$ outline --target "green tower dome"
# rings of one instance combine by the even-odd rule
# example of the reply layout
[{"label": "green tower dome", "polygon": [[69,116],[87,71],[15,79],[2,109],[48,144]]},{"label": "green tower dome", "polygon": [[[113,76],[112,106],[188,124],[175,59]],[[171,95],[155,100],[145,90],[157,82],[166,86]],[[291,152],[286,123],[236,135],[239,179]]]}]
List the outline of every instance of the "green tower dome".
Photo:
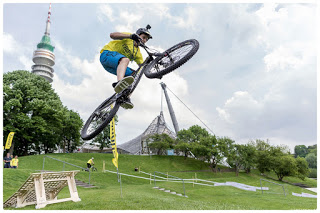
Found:
[{"label": "green tower dome", "polygon": [[39,44],[38,43],[37,48],[40,48],[49,50],[49,51],[53,52],[55,47],[51,45],[51,41],[49,36],[48,35],[44,35],[41,40]]}]

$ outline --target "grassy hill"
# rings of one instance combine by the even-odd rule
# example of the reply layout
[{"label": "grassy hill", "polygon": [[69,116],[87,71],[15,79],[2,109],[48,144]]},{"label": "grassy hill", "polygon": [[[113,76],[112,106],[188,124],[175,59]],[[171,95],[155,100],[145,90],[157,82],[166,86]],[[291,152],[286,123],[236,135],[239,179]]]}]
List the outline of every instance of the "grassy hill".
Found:
[{"label": "grassy hill", "polygon": [[[221,183],[230,182],[236,182],[254,186],[260,186],[260,178],[267,179],[284,185],[287,195],[270,193],[282,193],[281,187],[277,187],[269,186],[271,190],[267,193],[262,194],[259,189],[256,192],[244,190],[229,186],[211,186],[194,185],[191,183],[185,183],[185,191],[188,198],[174,195],[152,188],[154,183],[147,180],[130,177],[122,175],[122,198],[121,196],[120,185],[117,179],[117,175],[110,173],[101,173],[103,161],[105,161],[107,170],[117,171],[110,160],[114,157],[110,154],[73,153],[71,154],[51,154],[47,155],[82,167],[86,167],[86,162],[93,156],[98,172],[91,173],[91,183],[98,187],[89,189],[78,187],[78,191],[81,202],[67,202],[48,205],[43,209],[54,210],[121,210],[127,209],[134,210],[236,210],[265,210],[316,209],[317,205],[317,199],[292,196],[292,192],[299,193],[303,192],[311,194],[315,194],[308,190],[293,185],[289,183],[298,183],[302,183],[311,187],[316,187],[316,181],[311,179],[302,180],[292,177],[283,179],[289,182],[287,183],[280,182],[260,175],[258,171],[253,170],[251,174],[241,173],[237,178],[233,172],[229,173],[201,172],[198,170],[209,170],[208,165],[200,161],[177,156],[143,156],[119,155],[119,172],[144,177],[149,177],[148,175],[133,171],[135,167],[140,167],[141,171],[153,174],[156,171],[186,179],[191,179],[196,175],[198,179],[203,179]],[[79,169],[68,165],[63,166],[63,163],[47,158],[43,161],[45,155],[38,155],[34,156],[19,157],[19,169],[3,169],[3,200],[8,199],[25,181],[31,173],[41,170],[44,162],[44,170],[57,171],[77,170]],[[183,193],[183,188],[181,183],[164,182],[157,182],[157,186],[173,190],[179,193]],[[89,179],[89,172],[80,172],[75,178],[87,182]],[[59,199],[69,196],[67,186],[58,196]],[[21,208],[25,210],[32,210],[36,207],[33,205]],[[269,177],[275,177],[272,173]]]}]

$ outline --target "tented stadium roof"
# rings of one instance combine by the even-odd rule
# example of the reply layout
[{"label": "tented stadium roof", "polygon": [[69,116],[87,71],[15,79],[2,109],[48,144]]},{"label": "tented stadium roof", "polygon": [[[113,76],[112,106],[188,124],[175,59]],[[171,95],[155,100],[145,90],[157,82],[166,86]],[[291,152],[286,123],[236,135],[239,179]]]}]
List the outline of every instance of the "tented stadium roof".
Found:
[{"label": "tented stadium roof", "polygon": [[142,141],[147,139],[150,136],[156,134],[163,134],[163,133],[168,135],[172,138],[176,138],[176,134],[168,128],[168,127],[164,119],[162,111],[161,110],[160,115],[159,115],[154,119],[148,127],[142,134],[131,140],[122,144],[118,145],[117,147],[127,153],[137,155],[137,154],[141,154],[142,148]]}]

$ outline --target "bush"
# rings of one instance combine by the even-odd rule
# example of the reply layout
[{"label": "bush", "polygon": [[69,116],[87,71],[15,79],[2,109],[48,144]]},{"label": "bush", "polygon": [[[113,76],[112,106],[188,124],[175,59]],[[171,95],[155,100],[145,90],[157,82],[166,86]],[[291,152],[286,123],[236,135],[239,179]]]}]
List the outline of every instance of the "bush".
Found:
[{"label": "bush", "polygon": [[308,177],[311,178],[317,178],[317,169],[311,168],[310,167],[310,172]]}]

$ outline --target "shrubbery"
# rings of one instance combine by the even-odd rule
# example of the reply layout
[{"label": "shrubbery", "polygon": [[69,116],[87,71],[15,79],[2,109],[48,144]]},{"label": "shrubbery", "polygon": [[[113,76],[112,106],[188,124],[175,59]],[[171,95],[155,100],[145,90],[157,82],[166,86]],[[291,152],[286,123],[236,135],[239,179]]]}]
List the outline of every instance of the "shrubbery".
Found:
[{"label": "shrubbery", "polygon": [[317,169],[313,168],[311,168],[310,171],[309,176],[307,177],[312,178],[317,178]]}]

